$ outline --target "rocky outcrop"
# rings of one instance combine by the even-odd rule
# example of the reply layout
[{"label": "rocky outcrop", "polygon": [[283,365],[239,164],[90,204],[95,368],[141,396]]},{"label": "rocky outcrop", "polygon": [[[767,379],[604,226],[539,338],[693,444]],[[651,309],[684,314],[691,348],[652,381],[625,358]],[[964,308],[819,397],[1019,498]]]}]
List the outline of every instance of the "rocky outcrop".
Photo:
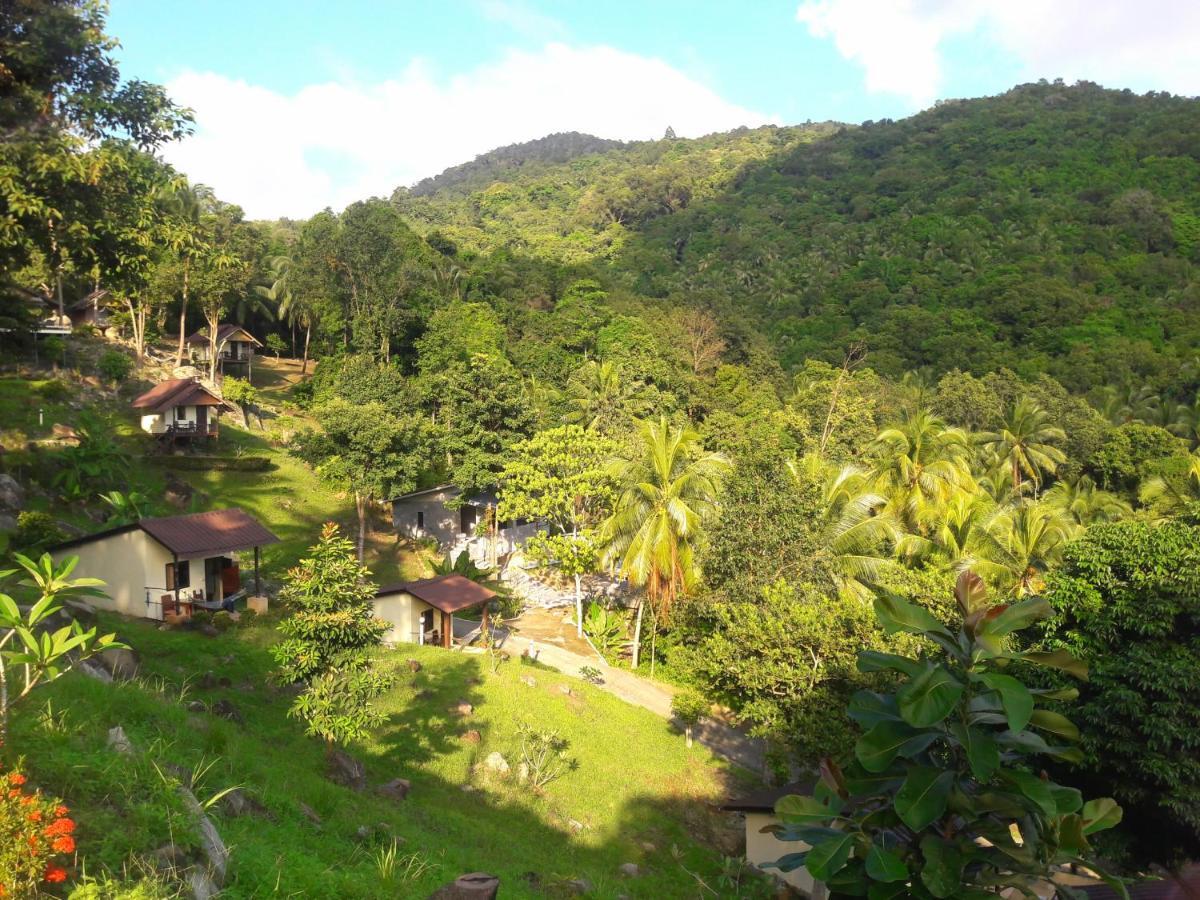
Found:
[{"label": "rocky outcrop", "polygon": [[440,888],[431,895],[429,900],[493,900],[497,897],[500,884],[499,877],[484,873],[469,873],[458,877],[455,881]]},{"label": "rocky outcrop", "polygon": [[365,769],[362,763],[344,751],[335,748],[327,755],[327,772],[330,780],[353,790],[363,791],[366,786],[366,778]]}]

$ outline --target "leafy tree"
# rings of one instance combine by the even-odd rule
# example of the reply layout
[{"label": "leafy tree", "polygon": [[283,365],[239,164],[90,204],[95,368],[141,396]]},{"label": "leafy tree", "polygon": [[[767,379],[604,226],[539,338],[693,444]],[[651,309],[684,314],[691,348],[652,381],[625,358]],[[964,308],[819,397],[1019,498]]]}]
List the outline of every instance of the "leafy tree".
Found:
[{"label": "leafy tree", "polygon": [[1200,853],[1200,531],[1193,515],[1156,526],[1134,520],[1095,525],[1065,550],[1062,568],[1049,577],[1046,596],[1060,613],[1046,631],[1049,649],[1065,647],[1089,661],[1090,675],[1081,690],[1078,718],[1084,729],[1082,771],[1087,785],[1109,784],[1125,809],[1129,827],[1115,837],[1131,864],[1140,869],[1154,863],[1171,867]]},{"label": "leafy tree", "polygon": [[[32,592],[35,599],[27,611],[22,611],[12,595],[0,591],[0,743],[6,741],[10,710],[30,695],[38,686],[57,679],[77,664],[106,649],[123,647],[112,634],[100,635],[96,627],[85,630],[71,617],[70,623],[50,632],[48,625],[51,618],[64,609],[64,601],[91,596],[103,596],[102,581],[92,578],[69,578],[79,560],[73,556],[56,565],[47,553],[36,561],[17,553],[14,558],[22,571],[17,590]],[[0,585],[9,580],[18,570],[0,571]]]},{"label": "leafy tree", "polygon": [[354,494],[358,521],[357,556],[361,563],[364,553],[367,511],[370,505],[412,490],[427,457],[428,427],[424,421],[414,416],[396,417],[381,403],[375,401],[359,404],[335,398],[314,411],[321,431],[305,431],[293,440],[296,454],[314,466],[321,477]]},{"label": "leafy tree", "polygon": [[[703,527],[715,517],[720,481],[729,465],[721,454],[705,453],[694,430],[671,426],[664,417],[656,421],[643,421],[639,427],[640,445],[633,456],[615,461],[611,468],[620,490],[613,511],[602,527],[600,539],[607,555],[633,583],[645,588],[653,610],[656,633],[658,619],[668,617],[674,600],[694,587],[701,575],[695,552],[703,536]],[[633,667],[638,666],[643,605],[639,603],[633,646]]]},{"label": "leafy tree", "polygon": [[959,429],[947,427],[941,420],[924,410],[907,409],[898,424],[880,431],[873,444],[874,472],[879,491],[886,496],[897,519],[909,532],[925,533],[950,497],[969,484],[969,442],[966,433]]},{"label": "leafy tree", "polygon": [[573,578],[575,583],[577,633],[583,635],[582,576],[592,570],[597,561],[597,552],[588,530],[595,527],[612,502],[614,494],[613,479],[606,466],[614,448],[610,441],[577,425],[565,425],[541,432],[514,446],[512,459],[505,465],[500,477],[501,490],[496,515],[499,520],[533,519],[547,521],[557,533],[543,533],[533,548],[543,560],[556,560],[563,572]]},{"label": "leafy tree", "polygon": [[132,369],[132,363],[127,355],[116,350],[110,350],[103,351],[97,362],[97,369],[106,380],[112,383],[116,383],[126,380]]},{"label": "leafy tree", "polygon": [[1104,488],[1132,490],[1136,488],[1140,480],[1161,473],[1163,465],[1173,458],[1185,458],[1187,444],[1162,428],[1138,423],[1128,423],[1112,429],[1107,435],[1092,461],[1092,467]]},{"label": "leafy tree", "polygon": [[1063,550],[1079,529],[1071,517],[1045,501],[1026,502],[1002,508],[992,515],[979,531],[974,566],[993,585],[1006,594],[1018,597],[1042,593],[1046,573],[1060,561]]},{"label": "leafy tree", "polygon": [[772,829],[779,840],[805,840],[812,849],[785,857],[774,864],[786,872],[802,866],[837,894],[925,898],[987,898],[1009,888],[1029,896],[1063,864],[1082,863],[1091,867],[1089,836],[1120,823],[1121,809],[1111,798],[1084,801],[1080,792],[1040,777],[1037,757],[1079,759],[1077,728],[1045,703],[1075,697],[1076,689],[1042,690],[1023,685],[1011,660],[1058,668],[1086,678],[1087,669],[1068,653],[1017,652],[1008,636],[1053,613],[1045,600],[1034,598],[1010,605],[991,606],[980,579],[964,572],[955,588],[964,623],[955,633],[920,607],[896,596],[880,595],[874,609],[886,632],[923,637],[938,649],[924,659],[869,650],[859,654],[858,668],[864,672],[899,671],[903,681],[895,692],[859,691],[848,704],[849,716],[866,731],[855,744],[853,760],[844,768],[829,757],[821,763],[821,777],[814,796],[785,796],[775,806],[782,823]]},{"label": "leafy tree", "polygon": [[259,392],[248,380],[231,377],[226,377],[222,384],[222,394],[224,399],[236,405],[239,409],[244,427],[249,427],[248,414],[248,409],[257,404],[259,397]]},{"label": "leafy tree", "polygon": [[279,597],[290,613],[278,626],[284,639],[271,648],[281,681],[306,685],[293,705],[290,714],[305,721],[309,733],[324,739],[328,748],[364,737],[382,718],[369,702],[385,690],[389,680],[370,669],[369,651],[380,644],[389,625],[374,616],[373,599],[378,587],[370,581],[370,572],[355,559],[353,543],[341,536],[335,523],[325,524],[318,542],[300,564],[289,571]]},{"label": "leafy tree", "polygon": [[1005,417],[998,431],[979,434],[979,442],[994,454],[997,463],[1010,469],[1014,494],[1019,492],[1024,478],[1029,476],[1036,488],[1041,485],[1043,473],[1053,474],[1059,464],[1065,461],[1065,454],[1054,444],[1065,440],[1065,431],[1051,423],[1048,413],[1032,401],[1022,399],[1016,403]]},{"label": "leafy tree", "polygon": [[1183,471],[1170,471],[1157,475],[1151,475],[1144,480],[1139,491],[1139,500],[1159,514],[1173,515],[1182,511],[1190,504],[1200,500],[1200,452],[1195,451],[1185,460],[1181,460],[1178,468]]},{"label": "leafy tree", "polygon": [[1122,519],[1132,514],[1129,504],[1116,495],[1099,488],[1089,476],[1081,475],[1070,480],[1058,480],[1043,497],[1047,504],[1068,514],[1080,526]]},{"label": "leafy tree", "polygon": [[147,506],[147,497],[137,491],[124,492],[114,490],[99,495],[100,499],[111,509],[107,522],[113,525],[120,525],[138,522],[144,515],[143,511]]},{"label": "leafy tree", "polygon": [[572,378],[568,386],[572,408],[567,413],[566,420],[610,436],[624,434],[629,430],[633,417],[643,408],[638,398],[638,387],[622,379],[620,371],[614,362],[589,360]]}]

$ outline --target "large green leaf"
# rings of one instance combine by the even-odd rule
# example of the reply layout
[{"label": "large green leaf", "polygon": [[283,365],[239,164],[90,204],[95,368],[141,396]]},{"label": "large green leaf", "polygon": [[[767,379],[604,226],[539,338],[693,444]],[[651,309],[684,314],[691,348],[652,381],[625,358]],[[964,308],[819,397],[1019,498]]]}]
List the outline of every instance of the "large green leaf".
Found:
[{"label": "large green leaf", "polygon": [[859,690],[852,696],[847,709],[848,715],[863,728],[870,728],[882,721],[888,720],[895,721],[901,720],[895,697],[865,690]]},{"label": "large green leaf", "polygon": [[992,736],[983,730],[957,722],[951,727],[951,731],[965,752],[973,775],[981,782],[988,781],[1000,765],[1000,755],[999,748]]},{"label": "large green leaf", "polygon": [[847,833],[814,846],[808,853],[805,865],[810,874],[819,881],[826,881],[845,866],[852,851],[854,838],[853,834]]},{"label": "large green leaf", "polygon": [[835,817],[836,812],[829,807],[812,796],[794,795],[786,795],[777,800],[775,807],[775,813],[784,823],[805,824],[822,824]]},{"label": "large green leaf", "polygon": [[857,661],[857,667],[860,672],[898,671],[914,678],[921,671],[922,665],[919,661],[895,654],[871,650],[858,652]]},{"label": "large green leaf", "polygon": [[1045,599],[1040,597],[1032,597],[1025,600],[1009,605],[996,617],[987,619],[980,624],[977,633],[992,636],[1002,636],[1027,627],[1036,621],[1049,617],[1053,613],[1053,609]]},{"label": "large green leaf", "polygon": [[1053,651],[1029,651],[1011,658],[1021,659],[1041,666],[1058,669],[1084,681],[1088,679],[1088,669],[1086,664],[1077,658],[1067,650],[1062,649]]},{"label": "large green leaf", "polygon": [[966,616],[982,606],[986,601],[987,589],[983,579],[973,572],[968,570],[961,573],[957,578],[954,590],[956,600],[962,613]]},{"label": "large green leaf", "polygon": [[865,861],[865,869],[868,876],[875,881],[888,883],[907,880],[910,876],[909,869],[903,860],[896,852],[884,848],[876,843],[872,843]]},{"label": "large green leaf", "polygon": [[1056,814],[1060,816],[1077,812],[1081,809],[1083,802],[1081,793],[1078,789],[1051,783],[1050,790],[1056,806]]},{"label": "large green leaf", "polygon": [[1027,688],[1014,677],[997,673],[985,673],[978,677],[986,686],[997,693],[1008,720],[1009,728],[1015,732],[1021,732],[1028,723],[1034,707],[1034,698]]},{"label": "large green leaf", "polygon": [[875,773],[882,772],[899,756],[909,757],[924,750],[938,738],[938,733],[931,731],[919,731],[903,722],[884,721],[875,726],[856,742],[855,753],[858,760],[867,771]]},{"label": "large green leaf", "polygon": [[1057,713],[1043,709],[1036,709],[1030,719],[1030,724],[1041,730],[1066,740],[1073,741],[1079,740],[1080,736],[1078,728],[1067,718]]},{"label": "large green leaf", "polygon": [[913,766],[894,799],[894,808],[904,824],[914,831],[920,831],[935,821],[944,813],[954,778],[954,772],[922,766]]},{"label": "large green leaf", "polygon": [[1005,780],[1018,790],[1024,797],[1035,805],[1048,816],[1056,815],[1057,805],[1048,782],[1033,774],[1014,770],[1004,770],[1001,774]]},{"label": "large green leaf", "polygon": [[1088,835],[1111,828],[1120,823],[1123,816],[1123,809],[1112,798],[1099,798],[1091,800],[1084,804],[1081,813],[1083,821],[1083,833]]},{"label": "large green leaf", "polygon": [[794,853],[788,854],[772,862],[761,863],[767,867],[776,868],[785,873],[790,872],[805,865],[808,851]]},{"label": "large green leaf", "polygon": [[900,898],[907,898],[911,896],[907,885],[903,883],[873,883],[869,886],[867,896],[869,900],[900,900]]},{"label": "large green leaf", "polygon": [[925,835],[919,845],[925,862],[920,873],[921,881],[935,898],[950,898],[960,896],[962,887],[962,872],[965,861],[957,846],[934,835]]},{"label": "large green leaf", "polygon": [[964,686],[943,667],[927,662],[922,672],[902,687],[897,694],[900,713],[907,723],[918,728],[929,727],[943,720],[952,711],[962,694]]},{"label": "large green leaf", "polygon": [[874,604],[875,614],[888,635],[900,632],[915,634],[932,633],[952,637],[948,629],[937,619],[925,609],[889,593],[877,595]]}]

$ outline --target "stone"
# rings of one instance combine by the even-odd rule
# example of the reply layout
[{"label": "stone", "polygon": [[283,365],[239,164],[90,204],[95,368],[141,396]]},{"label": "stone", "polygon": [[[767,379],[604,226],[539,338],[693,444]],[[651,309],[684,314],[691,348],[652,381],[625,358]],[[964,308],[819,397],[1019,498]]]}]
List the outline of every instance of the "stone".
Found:
[{"label": "stone", "polygon": [[559,692],[565,695],[569,696],[573,693],[571,687],[566,684],[560,684],[558,687]]},{"label": "stone", "polygon": [[314,824],[321,825],[323,821],[318,813],[310,806],[303,802],[299,802],[298,806],[302,815]]},{"label": "stone", "polygon": [[265,596],[249,596],[246,601],[248,610],[253,612],[258,615],[263,615],[267,614],[269,606],[269,599]]},{"label": "stone", "polygon": [[360,791],[366,788],[366,776],[363,764],[349,754],[339,749],[335,749],[327,756],[327,767],[329,779],[348,788]]},{"label": "stone", "polygon": [[489,770],[498,774],[507,774],[510,770],[509,764],[502,754],[497,751],[493,751],[484,759],[484,766]]},{"label": "stone", "polygon": [[11,532],[16,530],[18,526],[18,521],[16,516],[6,512],[0,512],[0,532]]},{"label": "stone", "polygon": [[566,881],[564,887],[570,892],[579,895],[585,895],[594,892],[594,886],[591,881],[586,878],[579,878]]},{"label": "stone", "polygon": [[522,675],[519,679],[524,685],[531,687],[535,687],[537,683],[536,679],[530,675]]},{"label": "stone", "polygon": [[453,882],[439,888],[430,896],[429,900],[496,900],[500,884],[499,878],[490,874],[477,872],[461,875]]},{"label": "stone", "polygon": [[388,799],[395,801],[404,801],[411,790],[411,782],[403,778],[396,778],[376,788],[376,792],[380,795]]},{"label": "stone", "polygon": [[529,780],[530,774],[530,768],[527,762],[522,761],[518,764],[517,771],[517,781],[523,784]]},{"label": "stone", "polygon": [[193,488],[186,482],[174,475],[169,474],[164,491],[164,499],[171,505],[178,508],[186,508],[190,505],[194,492]]},{"label": "stone", "polygon": [[174,844],[169,844],[158,848],[151,853],[151,863],[156,870],[166,875],[188,866],[189,860],[187,853],[182,849]]},{"label": "stone", "polygon": [[107,683],[112,683],[112,677],[110,673],[98,664],[90,660],[83,660],[75,666],[76,670],[88,677]]},{"label": "stone", "polygon": [[658,851],[655,844],[649,841],[642,841],[640,844],[642,851],[648,854],[652,854]]},{"label": "stone", "polygon": [[221,632],[213,625],[208,622],[204,622],[199,627],[200,633],[208,637],[214,638],[219,636]]},{"label": "stone", "polygon": [[618,868],[618,871],[622,877],[635,878],[639,876],[640,872],[640,867],[635,863],[629,862],[621,864]]},{"label": "stone", "polygon": [[109,748],[121,754],[130,755],[134,753],[134,748],[132,743],[119,724],[108,730],[107,743]]},{"label": "stone", "polygon": [[414,659],[409,659],[407,662],[408,668],[414,673],[420,672],[422,669],[422,664],[418,661]]},{"label": "stone", "polygon": [[213,690],[217,685],[217,678],[214,672],[207,671],[200,676],[197,682],[198,688],[202,690]]},{"label": "stone", "polygon": [[582,832],[586,827],[585,825],[577,820],[569,819],[568,824],[569,829],[574,833]]},{"label": "stone", "polygon": [[240,788],[235,788],[224,795],[217,804],[222,813],[230,817],[251,816],[268,816],[268,809],[252,795]]},{"label": "stone", "polygon": [[54,423],[51,427],[51,436],[54,441],[64,445],[78,445],[80,441],[79,435],[73,427],[59,423]]},{"label": "stone", "polygon": [[128,648],[108,648],[94,658],[116,681],[127,681],[135,679],[140,671],[140,661],[136,652]]},{"label": "stone", "polygon": [[16,513],[23,509],[25,502],[25,491],[12,475],[0,474],[0,509]]},{"label": "stone", "polygon": [[451,710],[451,712],[462,717],[470,716],[473,712],[474,708],[472,704],[464,700],[460,700]]},{"label": "stone", "polygon": [[464,742],[472,744],[479,744],[481,741],[481,735],[479,731],[472,729],[464,733],[461,738]]},{"label": "stone", "polygon": [[465,793],[472,793],[477,790],[475,786],[467,783],[460,786],[460,790]]},{"label": "stone", "polygon": [[192,700],[186,704],[185,708],[188,712],[197,713],[202,713],[207,711],[207,708],[203,702],[199,700]]},{"label": "stone", "polygon": [[240,725],[244,725],[244,719],[242,715],[235,705],[227,699],[222,698],[214,702],[211,709],[213,714],[221,717]]}]

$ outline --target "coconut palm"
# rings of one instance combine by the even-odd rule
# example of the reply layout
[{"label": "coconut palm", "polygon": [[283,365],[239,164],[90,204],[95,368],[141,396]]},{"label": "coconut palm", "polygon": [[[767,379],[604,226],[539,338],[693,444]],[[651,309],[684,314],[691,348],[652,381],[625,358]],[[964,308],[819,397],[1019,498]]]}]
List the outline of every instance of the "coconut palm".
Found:
[{"label": "coconut palm", "polygon": [[1065,431],[1051,423],[1049,414],[1031,399],[1023,398],[1016,402],[998,431],[980,434],[979,439],[982,446],[993,453],[1009,469],[1014,493],[1019,491],[1026,476],[1033,481],[1036,491],[1041,482],[1043,474],[1054,474],[1058,465],[1066,460],[1065,453],[1054,444],[1065,440]]},{"label": "coconut palm", "polygon": [[823,511],[820,533],[823,554],[840,592],[865,601],[873,597],[872,589],[892,562],[888,555],[901,536],[896,521],[887,508],[887,497],[873,490],[870,470],[856,465],[835,466],[828,463],[814,452],[788,462],[789,471],[799,480],[819,483],[822,487]]},{"label": "coconut palm", "polygon": [[181,366],[186,349],[186,327],[190,288],[191,273],[196,256],[208,249],[207,236],[202,225],[202,217],[215,201],[215,196],[211,188],[202,184],[189,184],[185,179],[181,178],[170,183],[164,191],[162,197],[163,208],[167,211],[166,245],[179,257],[181,268],[180,296],[181,300],[176,367]]},{"label": "coconut palm", "polygon": [[1099,522],[1114,521],[1131,515],[1130,505],[1113,493],[1100,489],[1090,476],[1082,475],[1071,479],[1059,481],[1048,490],[1044,496],[1046,503],[1070,516],[1077,525],[1085,526]]},{"label": "coconut palm", "polygon": [[980,534],[996,512],[997,502],[985,492],[961,489],[953,492],[925,534],[903,534],[896,546],[897,556],[911,563],[927,562],[938,567],[957,572],[973,567],[980,556]]},{"label": "coconut palm", "polygon": [[922,408],[905,409],[900,423],[880,432],[872,446],[872,453],[875,459],[874,478],[877,490],[888,498],[889,506],[899,523],[908,531],[920,531],[923,525],[935,519],[936,513],[954,491],[970,482],[968,436],[962,429],[947,427],[941,419]]},{"label": "coconut palm", "polygon": [[572,408],[565,417],[567,422],[581,425],[592,430],[606,431],[629,418],[634,411],[634,398],[633,387],[624,381],[617,366],[613,362],[590,360],[572,378],[570,386]]},{"label": "coconut palm", "polygon": [[[718,486],[729,464],[722,454],[704,452],[698,434],[689,428],[673,426],[665,417],[638,423],[636,447],[628,458],[614,460],[609,468],[622,487],[612,513],[600,529],[600,543],[609,562],[615,563],[632,584],[644,587],[656,621],[669,615],[673,603],[695,585],[701,576],[695,553],[703,528],[716,515]],[[633,648],[633,665],[638,663],[643,606],[639,603]]]},{"label": "coconut palm", "polygon": [[1158,475],[1147,478],[1142,484],[1139,491],[1139,499],[1141,503],[1154,509],[1156,513],[1164,517],[1174,515],[1191,503],[1200,502],[1200,450],[1193,450],[1188,459],[1188,466],[1182,476],[1172,478]]},{"label": "coconut palm", "polygon": [[1022,596],[1039,593],[1044,586],[1044,573],[1060,561],[1063,547],[1082,530],[1069,515],[1044,501],[1024,501],[997,510],[977,533],[977,555],[971,567],[989,581],[999,591],[1015,596]]}]

